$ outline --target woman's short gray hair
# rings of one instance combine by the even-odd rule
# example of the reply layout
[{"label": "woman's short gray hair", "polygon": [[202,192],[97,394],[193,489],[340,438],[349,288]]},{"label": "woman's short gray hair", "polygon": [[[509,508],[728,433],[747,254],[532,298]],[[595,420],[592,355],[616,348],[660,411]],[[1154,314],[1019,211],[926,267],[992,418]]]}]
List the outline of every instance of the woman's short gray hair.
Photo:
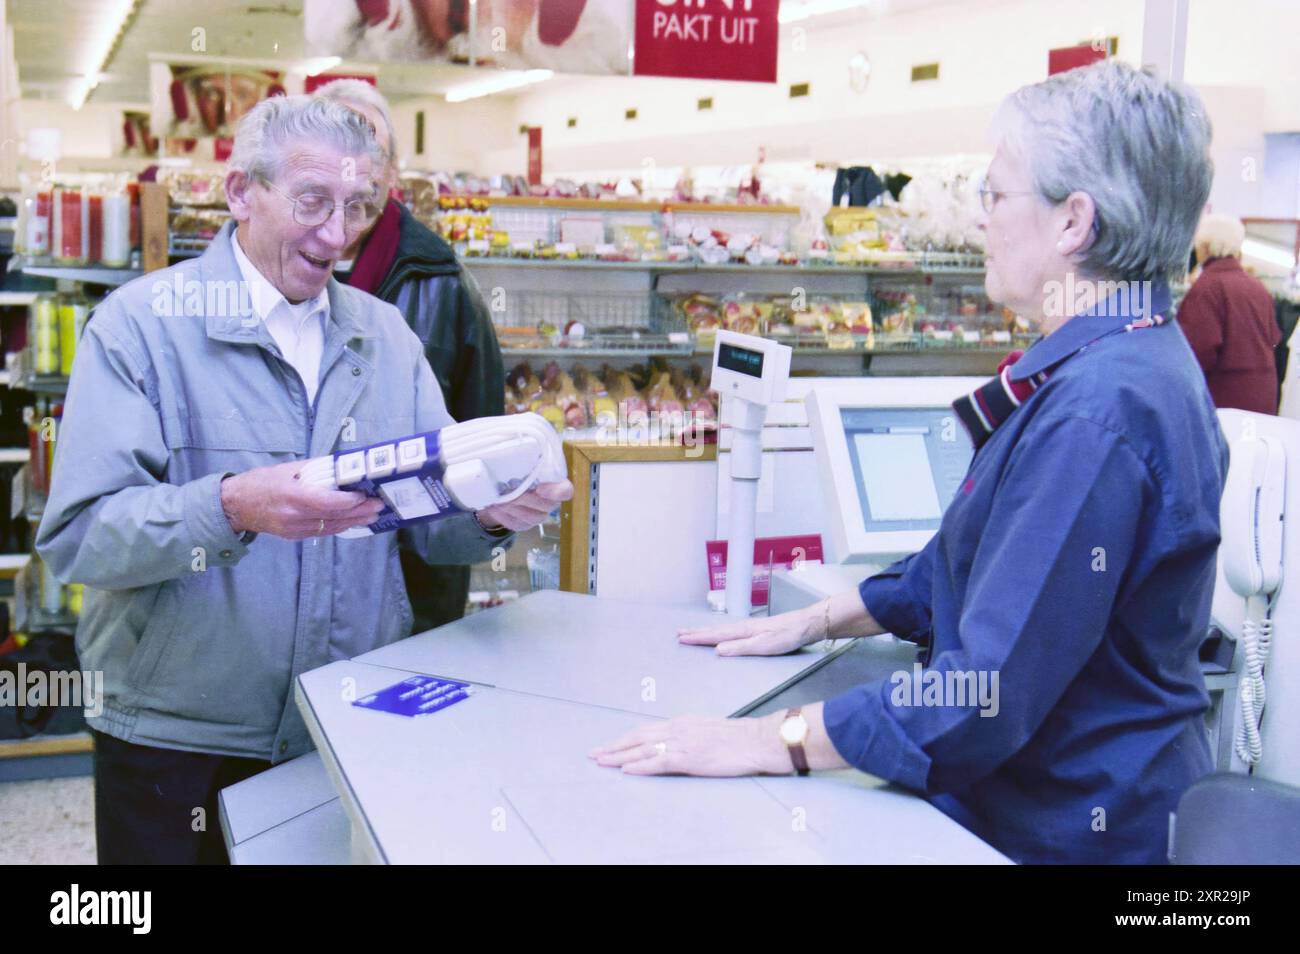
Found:
[{"label": "woman's short gray hair", "polygon": [[1246,234],[1243,222],[1238,217],[1221,214],[1206,214],[1201,220],[1195,235],[1196,246],[1203,247],[1208,258],[1233,257],[1240,255]]},{"label": "woman's short gray hair", "polygon": [[390,161],[396,160],[397,142],[390,110],[386,99],[373,84],[360,79],[344,78],[332,81],[318,88],[313,95],[347,104],[362,104],[372,109],[380,115],[385,125],[389,144]]},{"label": "woman's short gray hair", "polygon": [[1185,272],[1197,223],[1209,194],[1214,167],[1208,153],[1212,127],[1200,98],[1190,89],[1176,86],[1118,60],[1112,60],[1072,70],[1017,90],[1004,101],[995,118],[995,128],[1026,161],[1038,192],[1054,205],[1078,190],[1091,196],[1096,208],[1096,239],[1082,254],[1083,269],[1099,277],[1133,280],[1175,280]]},{"label": "woman's short gray hair", "polygon": [[302,95],[270,97],[258,103],[239,122],[229,163],[230,168],[244,172],[250,178],[276,181],[287,153],[291,147],[314,143],[332,146],[345,155],[369,158],[378,171],[387,162],[368,121],[353,110],[331,100]]}]

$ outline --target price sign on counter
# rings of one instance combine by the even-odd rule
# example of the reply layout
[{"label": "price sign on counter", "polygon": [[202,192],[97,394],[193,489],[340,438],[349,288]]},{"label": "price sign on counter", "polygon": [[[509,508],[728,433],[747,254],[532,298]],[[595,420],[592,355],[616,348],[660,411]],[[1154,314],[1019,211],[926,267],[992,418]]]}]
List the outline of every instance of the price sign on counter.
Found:
[{"label": "price sign on counter", "polygon": [[778,20],[779,0],[636,0],[634,70],[635,75],[678,77],[775,83],[777,74]]}]

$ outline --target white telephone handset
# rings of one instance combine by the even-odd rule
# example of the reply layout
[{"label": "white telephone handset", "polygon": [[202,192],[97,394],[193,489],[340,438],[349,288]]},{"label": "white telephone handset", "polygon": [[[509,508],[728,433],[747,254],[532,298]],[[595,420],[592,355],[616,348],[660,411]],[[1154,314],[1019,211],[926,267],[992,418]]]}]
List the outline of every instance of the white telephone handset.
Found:
[{"label": "white telephone handset", "polygon": [[1285,478],[1285,453],[1282,444],[1272,437],[1249,435],[1234,443],[1221,508],[1221,555],[1225,577],[1232,589],[1246,600],[1246,612],[1240,635],[1244,662],[1239,685],[1241,717],[1235,741],[1237,755],[1248,767],[1258,763],[1262,754],[1259,727],[1265,700],[1263,673],[1271,638],[1270,599],[1281,583]]}]

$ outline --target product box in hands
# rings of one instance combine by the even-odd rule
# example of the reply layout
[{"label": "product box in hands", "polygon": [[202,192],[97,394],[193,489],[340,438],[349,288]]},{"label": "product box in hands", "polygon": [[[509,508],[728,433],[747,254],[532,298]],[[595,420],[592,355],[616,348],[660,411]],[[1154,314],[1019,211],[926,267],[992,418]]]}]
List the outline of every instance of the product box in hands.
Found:
[{"label": "product box in hands", "polygon": [[422,434],[343,451],[308,461],[300,475],[311,486],[363,493],[382,499],[385,505],[374,524],[341,532],[342,537],[363,537],[513,501],[540,483],[566,479],[561,443],[554,429],[537,414],[525,413],[467,421]]}]

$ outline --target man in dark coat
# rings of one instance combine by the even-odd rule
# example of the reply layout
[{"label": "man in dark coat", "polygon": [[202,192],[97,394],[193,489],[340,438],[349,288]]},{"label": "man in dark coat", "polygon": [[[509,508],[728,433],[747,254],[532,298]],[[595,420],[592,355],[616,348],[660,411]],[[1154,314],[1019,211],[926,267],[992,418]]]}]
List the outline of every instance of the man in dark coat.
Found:
[{"label": "man in dark coat", "polygon": [[[381,216],[357,246],[348,283],[395,305],[424,345],[426,356],[441,387],[449,413],[458,421],[504,413],[504,368],[491,317],[478,286],[443,239],[417,220],[402,203],[390,197]],[[469,589],[469,566],[430,566],[403,549],[401,561],[415,620],[413,632],[421,632],[462,617]],[[338,80],[321,87],[317,94],[343,103],[365,116],[375,129],[378,140],[390,158],[387,187],[397,184],[396,144],[386,100],[372,85],[360,80]]]}]

